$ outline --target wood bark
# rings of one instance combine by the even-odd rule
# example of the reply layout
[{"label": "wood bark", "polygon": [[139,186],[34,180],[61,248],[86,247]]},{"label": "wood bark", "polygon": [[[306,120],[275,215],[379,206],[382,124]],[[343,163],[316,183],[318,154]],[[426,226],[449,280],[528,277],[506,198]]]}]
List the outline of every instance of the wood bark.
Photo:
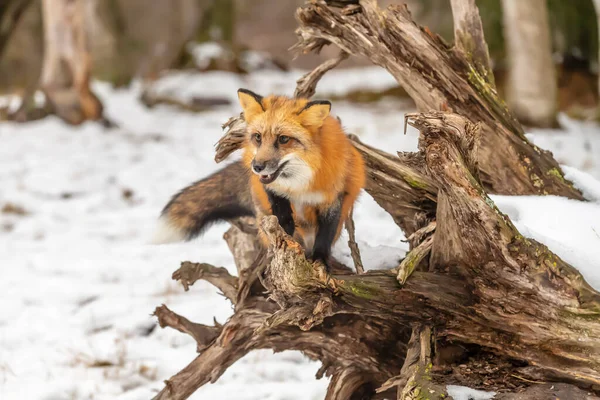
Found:
[{"label": "wood bark", "polygon": [[[160,323],[191,334],[205,350],[184,370],[169,380],[157,399],[185,399],[202,384],[216,380],[230,364],[255,348],[295,349],[323,362],[323,372],[332,376],[327,398],[348,398],[359,394],[370,399],[378,388],[383,391],[397,390],[402,399],[426,389],[436,399],[445,394],[436,383],[447,382],[451,377],[437,375],[432,364],[434,350],[424,350],[418,362],[413,361],[415,344],[409,340],[413,323],[412,335],[418,334],[422,344],[430,334],[436,343],[446,342],[472,346],[514,362],[512,374],[541,377],[545,380],[564,381],[593,389],[600,381],[600,295],[588,285],[579,273],[539,243],[521,236],[507,217],[500,212],[485,192],[478,178],[476,153],[480,127],[455,114],[432,113],[411,115],[410,123],[421,131],[420,154],[426,162],[427,172],[438,186],[438,197],[435,227],[429,226],[416,233],[423,240],[433,236],[428,272],[414,271],[400,284],[394,271],[371,271],[357,275],[346,272],[327,275],[322,265],[306,261],[302,247],[284,232],[274,217],[266,217],[259,223],[271,243],[266,270],[253,267],[258,276],[243,303],[236,303],[235,314],[223,327],[196,327],[178,318],[163,318]],[[175,278],[185,276],[186,285],[197,278],[217,280],[217,285],[234,302],[234,288],[241,288],[240,280],[251,280],[252,274],[241,272],[237,282],[222,269],[204,266],[210,273],[175,273]],[[254,235],[232,227],[226,237],[232,248],[255,248]],[[249,253],[242,252],[235,257],[245,259]],[[199,269],[190,263],[185,268]],[[238,261],[237,266],[250,264]]]},{"label": "wood bark", "polygon": [[86,120],[98,120],[102,118],[102,104],[90,88],[91,60],[88,46],[88,40],[85,33],[84,7],[83,0],[43,0],[44,40],[45,45],[41,79],[41,87],[54,112],[65,121],[72,124],[79,124]]},{"label": "wood bark", "polygon": [[451,4],[454,26],[454,31],[455,47],[462,52],[471,65],[476,69],[481,77],[493,88],[495,88],[495,82],[488,47],[484,37],[484,33],[479,11],[474,0],[451,0]]},{"label": "wood bark", "polygon": [[556,116],[557,112],[557,83],[555,67],[553,62],[547,4],[546,0],[502,0],[503,18],[503,28],[509,65],[507,88],[507,101],[517,118],[527,124],[542,127],[553,127],[557,126]]}]

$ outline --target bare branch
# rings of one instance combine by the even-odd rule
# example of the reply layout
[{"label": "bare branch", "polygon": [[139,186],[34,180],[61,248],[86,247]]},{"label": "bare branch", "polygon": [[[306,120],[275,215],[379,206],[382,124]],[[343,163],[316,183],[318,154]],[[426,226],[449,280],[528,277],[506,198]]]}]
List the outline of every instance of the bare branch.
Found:
[{"label": "bare branch", "polygon": [[233,152],[241,148],[245,139],[246,131],[246,124],[242,114],[237,117],[232,117],[226,122],[222,126],[223,129],[227,129],[226,133],[220,138],[216,145],[215,161],[219,163],[228,157]]},{"label": "bare branch", "polygon": [[411,250],[400,264],[398,270],[397,278],[400,284],[404,285],[409,277],[415,270],[430,254],[433,243],[433,235],[428,237],[416,247]]},{"label": "bare branch", "polygon": [[342,50],[338,56],[330,60],[328,60],[318,66],[312,71],[306,74],[297,80],[297,86],[294,95],[297,98],[311,98],[315,93],[317,84],[326,73],[339,65],[344,60],[350,56]]},{"label": "bare branch", "polygon": [[376,391],[380,393],[397,386],[397,400],[405,400],[418,398],[420,393],[426,393],[428,399],[443,399],[447,398],[447,394],[443,387],[432,383],[430,375],[432,362],[432,345],[434,338],[431,327],[418,324],[414,327],[408,344],[407,354],[399,375],[388,380]]},{"label": "bare branch", "polygon": [[236,277],[230,275],[228,271],[222,267],[216,267],[206,263],[194,263],[187,261],[181,263],[181,267],[172,274],[172,279],[180,281],[186,291],[189,290],[189,286],[193,285],[196,281],[201,279],[210,283],[220,289],[227,298],[235,304],[237,292],[238,280]]},{"label": "bare branch", "polygon": [[215,322],[215,326],[207,326],[202,324],[194,323],[170,310],[164,303],[162,306],[156,308],[153,314],[158,318],[158,322],[161,328],[170,327],[193,337],[197,343],[197,351],[200,352],[210,345],[220,334],[222,327]]},{"label": "bare branch", "polygon": [[200,387],[209,382],[214,383],[228,367],[257,346],[251,340],[254,330],[264,317],[262,313],[249,314],[236,314],[224,325],[219,337],[185,368],[165,382],[165,387],[152,400],[181,400],[186,399]]},{"label": "bare branch", "polygon": [[364,273],[364,266],[363,266],[360,254],[360,250],[356,242],[355,233],[355,226],[353,218],[353,211],[351,210],[349,215],[345,223],[345,227],[347,231],[349,236],[348,245],[349,246],[356,271],[360,274]]}]

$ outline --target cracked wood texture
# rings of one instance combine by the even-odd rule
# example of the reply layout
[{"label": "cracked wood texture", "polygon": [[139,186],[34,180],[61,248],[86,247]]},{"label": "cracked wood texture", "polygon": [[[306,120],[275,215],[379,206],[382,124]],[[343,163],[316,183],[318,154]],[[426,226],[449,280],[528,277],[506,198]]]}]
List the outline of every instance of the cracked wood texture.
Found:
[{"label": "cracked wood texture", "polygon": [[[160,323],[193,335],[204,350],[190,365],[169,380],[156,399],[185,399],[201,385],[216,380],[228,366],[253,349],[262,348],[299,350],[311,358],[321,360],[324,366],[318,375],[332,376],[326,399],[372,398],[379,387],[386,393],[418,393],[426,387],[425,382],[451,382],[452,376],[436,374],[428,361],[436,358],[426,355],[417,373],[402,374],[413,323],[431,325],[434,341],[476,347],[504,360],[514,360],[514,373],[545,380],[562,381],[597,390],[600,380],[600,295],[587,284],[580,274],[541,244],[523,237],[487,196],[478,178],[476,158],[480,126],[454,114],[411,114],[409,123],[420,130],[420,156],[426,161],[426,171],[438,188],[436,223],[425,226],[414,235],[434,241],[427,259],[431,272],[416,271],[408,275],[404,285],[399,284],[395,271],[371,271],[358,275],[346,272],[327,275],[323,266],[306,261],[302,247],[285,233],[273,216],[263,218],[258,224],[270,241],[266,270],[251,266],[258,275],[241,306],[237,303],[234,315],[224,324],[211,329],[177,318],[166,318]],[[227,241],[237,243],[236,247],[253,249],[255,237],[233,226],[226,236]],[[176,273],[190,278],[211,279],[218,273],[220,283],[240,288],[241,284],[214,267],[202,274]],[[503,377],[492,389],[502,389],[507,378]],[[252,273],[247,272],[237,279],[251,279]],[[238,252],[236,257],[247,257],[248,252]]]},{"label": "cracked wood texture", "polygon": [[348,54],[364,57],[389,71],[415,102],[420,111],[440,110],[453,112],[464,116],[473,122],[482,122],[482,140],[478,156],[483,186],[491,193],[520,195],[531,194],[554,194],[582,200],[582,194],[565,180],[560,167],[550,153],[539,148],[528,141],[521,126],[497,94],[488,77],[481,75],[480,68],[470,63],[461,45],[456,48],[450,47],[438,36],[414,23],[405,5],[392,5],[385,9],[380,9],[375,0],[361,0],[347,6],[340,11],[328,3],[340,3],[318,0],[309,2],[297,11],[299,26],[297,30],[298,40],[294,50],[301,52],[319,51],[324,45],[333,44]]}]

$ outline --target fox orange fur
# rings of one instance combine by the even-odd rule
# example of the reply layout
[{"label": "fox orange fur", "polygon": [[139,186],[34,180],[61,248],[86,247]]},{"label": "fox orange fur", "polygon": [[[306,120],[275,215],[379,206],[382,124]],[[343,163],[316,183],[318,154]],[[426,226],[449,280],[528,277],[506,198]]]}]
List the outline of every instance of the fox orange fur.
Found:
[{"label": "fox orange fur", "polygon": [[262,97],[248,90],[240,89],[238,95],[247,125],[247,134],[241,162],[231,164],[220,171],[186,188],[172,198],[162,211],[163,233],[156,241],[161,242],[191,239],[199,235],[210,223],[248,215],[256,216],[275,215],[283,229],[302,243],[311,259],[327,263],[331,249],[365,182],[364,161],[345,134],[338,120],[330,115],[331,104],[326,101],[313,101],[276,96]]}]

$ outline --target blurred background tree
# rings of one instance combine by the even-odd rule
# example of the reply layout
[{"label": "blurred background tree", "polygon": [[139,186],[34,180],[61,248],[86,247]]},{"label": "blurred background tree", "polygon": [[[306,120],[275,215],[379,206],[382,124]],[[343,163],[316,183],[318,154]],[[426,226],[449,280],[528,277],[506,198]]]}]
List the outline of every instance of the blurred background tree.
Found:
[{"label": "blurred background tree", "polygon": [[[89,40],[93,77],[120,85],[127,84],[135,77],[153,80],[165,69],[197,68],[190,43],[218,42],[230,50],[228,58],[212,60],[205,68],[243,72],[246,68],[239,60],[240,53],[249,49],[265,55],[278,67],[311,68],[334,54],[336,50],[325,48],[320,56],[311,55],[292,60],[292,55],[287,50],[295,41],[295,27],[294,11],[304,0],[153,0],[150,7],[147,0],[85,0],[85,27]],[[554,110],[570,111],[574,116],[582,109],[595,108],[598,96],[598,24],[593,0],[540,0],[537,4],[546,4],[549,35],[553,64],[546,67],[554,70],[557,92]],[[0,93],[22,93],[39,79],[42,67],[44,45],[41,0],[0,0]],[[504,18],[502,0],[477,0],[500,94],[506,94],[511,46],[505,38],[505,32],[515,32],[521,22],[512,15]],[[453,38],[450,0],[405,0],[417,21],[451,42]],[[369,60],[351,59],[341,67],[369,65]],[[532,37],[533,48],[538,47],[540,37]],[[381,5],[399,2],[390,0],[380,0]],[[525,115],[525,122],[540,124]],[[544,92],[543,96],[552,96],[552,92]]]}]

